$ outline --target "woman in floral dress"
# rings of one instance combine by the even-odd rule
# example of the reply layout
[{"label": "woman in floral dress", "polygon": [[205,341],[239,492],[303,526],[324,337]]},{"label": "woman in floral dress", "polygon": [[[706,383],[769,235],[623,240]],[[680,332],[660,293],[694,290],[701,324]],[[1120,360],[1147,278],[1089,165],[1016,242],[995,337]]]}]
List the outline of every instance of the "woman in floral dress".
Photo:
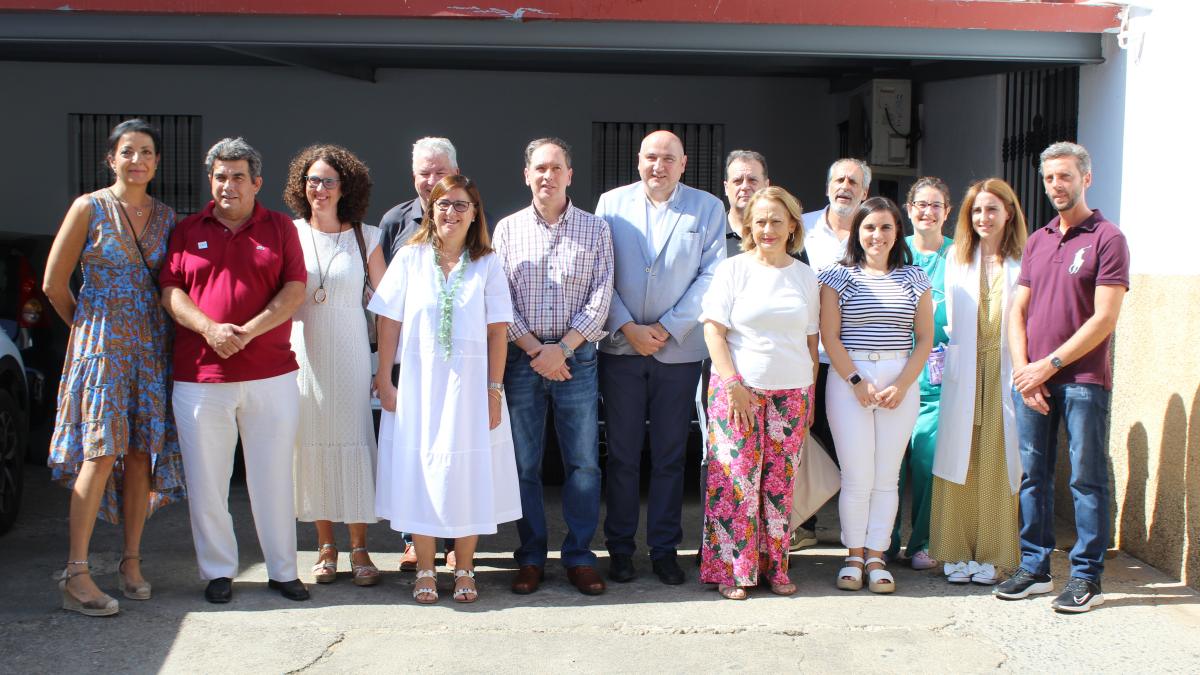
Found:
[{"label": "woman in floral dress", "polygon": [[[65,609],[96,617],[118,613],[118,602],[101,591],[89,574],[88,552],[95,519],[124,524],[124,550],[118,570],[118,588],[129,599],[149,600],[152,586],[141,576],[140,542],[146,519],[159,507],[185,498],[182,464],[169,403],[171,322],[160,304],[156,280],[175,221],[175,212],[146,193],[160,159],[158,130],[135,118],[117,125],[110,136],[106,161],[116,180],[110,187],[77,198],[68,212],[48,255],[44,289],[55,310],[71,327],[48,462],[53,479],[70,488],[69,556],[59,583]],[[81,266],[83,283],[77,298],[68,284],[77,264]]]},{"label": "woman in floral dress", "polygon": [[790,257],[802,249],[804,238],[801,203],[780,187],[770,187],[757,191],[746,206],[742,248],[746,253],[720,263],[702,303],[701,319],[712,364],[709,404],[709,437],[704,536],[701,551],[701,582],[718,584],[720,595],[737,601],[747,597],[746,589],[757,585],[759,574],[765,574],[774,594],[792,595],[797,589],[788,576],[788,528],[795,471],[803,441],[812,420],[811,402],[816,373],[819,323],[819,291],[816,276],[809,266]]}]

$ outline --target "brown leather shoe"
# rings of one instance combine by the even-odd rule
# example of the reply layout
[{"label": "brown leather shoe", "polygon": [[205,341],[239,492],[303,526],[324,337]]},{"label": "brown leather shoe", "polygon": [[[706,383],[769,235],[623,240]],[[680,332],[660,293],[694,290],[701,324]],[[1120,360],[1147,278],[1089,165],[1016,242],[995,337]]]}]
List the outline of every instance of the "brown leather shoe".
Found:
[{"label": "brown leather shoe", "polygon": [[417,556],[414,544],[408,544],[406,547],[399,564],[399,571],[415,571],[417,568]]},{"label": "brown leather shoe", "polygon": [[541,582],[544,578],[544,573],[543,568],[536,565],[523,565],[519,569],[512,583],[511,588],[512,592],[519,594],[530,594],[536,591],[539,587]]},{"label": "brown leather shoe", "polygon": [[589,595],[598,595],[604,593],[606,589],[606,584],[598,573],[593,567],[585,565],[581,565],[568,568],[567,573],[568,579],[582,594]]}]

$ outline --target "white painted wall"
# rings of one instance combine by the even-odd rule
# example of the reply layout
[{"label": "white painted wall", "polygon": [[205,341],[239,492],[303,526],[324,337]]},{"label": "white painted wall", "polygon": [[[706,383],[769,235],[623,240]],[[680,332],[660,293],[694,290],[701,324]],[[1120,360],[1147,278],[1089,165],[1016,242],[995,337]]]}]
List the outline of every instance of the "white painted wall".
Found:
[{"label": "white painted wall", "polygon": [[227,135],[243,135],[264,154],[264,204],[281,209],[282,178],[289,158],[302,146],[315,142],[341,143],[359,154],[372,169],[375,185],[369,219],[376,222],[386,209],[413,196],[409,156],[412,141],[423,135],[447,135],[458,145],[461,168],[479,183],[488,211],[497,218],[528,204],[529,194],[521,179],[523,146],[533,137],[558,134],[574,146],[576,171],[572,194],[581,206],[591,209],[598,195],[591,194],[591,125],[593,121],[698,122],[726,124],[726,150],[746,146],[768,156],[772,179],[811,204],[823,199],[824,169],[838,149],[836,127],[825,81],[790,78],[647,76],[513,72],[384,70],[374,84],[293,68],[146,66],[0,62],[0,80],[5,86],[6,104],[0,107],[0,127],[8,130],[9,161],[0,163],[0,179],[10,192],[0,231],[52,234],[69,204],[67,114],[136,112],[203,115],[204,147]]},{"label": "white painted wall", "polygon": [[[1200,135],[1196,130],[1198,92],[1194,73],[1196,26],[1200,24],[1200,7],[1197,3],[1142,0],[1130,13],[1127,52],[1112,53],[1112,40],[1106,41],[1105,52],[1113,55],[1105,64],[1085,68],[1086,77],[1081,80],[1081,100],[1092,104],[1080,113],[1081,141],[1093,155],[1094,188],[1088,194],[1089,203],[1116,218],[1130,242],[1132,273],[1157,275],[1200,274],[1200,230],[1190,213],[1194,159],[1200,155]],[[1110,194],[1119,192],[1120,198],[1114,203]],[[1123,167],[1115,174],[1110,165]],[[1123,108],[1123,116],[1112,111]],[[1104,204],[1113,204],[1111,212]]]}]

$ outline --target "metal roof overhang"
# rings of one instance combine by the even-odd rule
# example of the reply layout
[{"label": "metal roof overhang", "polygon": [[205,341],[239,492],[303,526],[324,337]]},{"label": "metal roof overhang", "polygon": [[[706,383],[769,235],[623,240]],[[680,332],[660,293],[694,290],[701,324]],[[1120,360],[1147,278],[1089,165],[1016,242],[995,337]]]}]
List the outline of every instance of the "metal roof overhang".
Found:
[{"label": "metal roof overhang", "polygon": [[1027,30],[841,25],[724,23],[669,21],[527,21],[466,18],[445,18],[152,14],[57,11],[53,12],[4,12],[0,21],[0,60],[215,65],[285,65],[310,68],[370,81],[379,68],[459,68],[534,71],[795,76],[828,78],[836,89],[873,77],[903,77],[923,81],[1054,65],[1101,63],[1101,36],[1095,32],[1038,32]]}]

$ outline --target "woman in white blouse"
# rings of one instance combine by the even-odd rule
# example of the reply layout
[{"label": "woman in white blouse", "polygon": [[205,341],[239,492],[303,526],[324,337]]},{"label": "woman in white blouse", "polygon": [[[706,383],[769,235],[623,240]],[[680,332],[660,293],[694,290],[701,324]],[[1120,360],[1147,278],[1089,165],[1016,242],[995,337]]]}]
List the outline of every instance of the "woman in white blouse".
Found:
[{"label": "woman in white blouse", "polygon": [[708,412],[708,467],[705,506],[705,530],[701,548],[701,582],[718,584],[720,595],[737,601],[747,597],[746,589],[758,585],[760,573],[765,575],[773,593],[791,596],[797,589],[788,576],[788,527],[795,471],[805,434],[812,421],[812,387],[816,376],[819,320],[819,298],[816,277],[809,266],[790,257],[803,248],[802,205],[784,189],[772,186],[756,191],[744,210],[742,249],[747,253],[726,260],[719,265],[702,302],[701,322],[712,363]]},{"label": "woman in white blouse", "polygon": [[843,261],[821,272],[821,337],[837,377],[828,378],[826,397],[827,412],[842,472],[839,508],[843,544],[850,550],[845,565],[838,573],[837,588],[856,591],[862,587],[862,570],[867,569],[871,592],[892,593],[896,587],[882,554],[888,546],[899,501],[897,488],[900,465],[919,410],[919,393],[913,386],[929,355],[933,336],[933,311],[929,278],[921,268],[913,265],[912,254],[900,235],[901,212],[891,200],[879,196],[865,201],[855,213]]}]

